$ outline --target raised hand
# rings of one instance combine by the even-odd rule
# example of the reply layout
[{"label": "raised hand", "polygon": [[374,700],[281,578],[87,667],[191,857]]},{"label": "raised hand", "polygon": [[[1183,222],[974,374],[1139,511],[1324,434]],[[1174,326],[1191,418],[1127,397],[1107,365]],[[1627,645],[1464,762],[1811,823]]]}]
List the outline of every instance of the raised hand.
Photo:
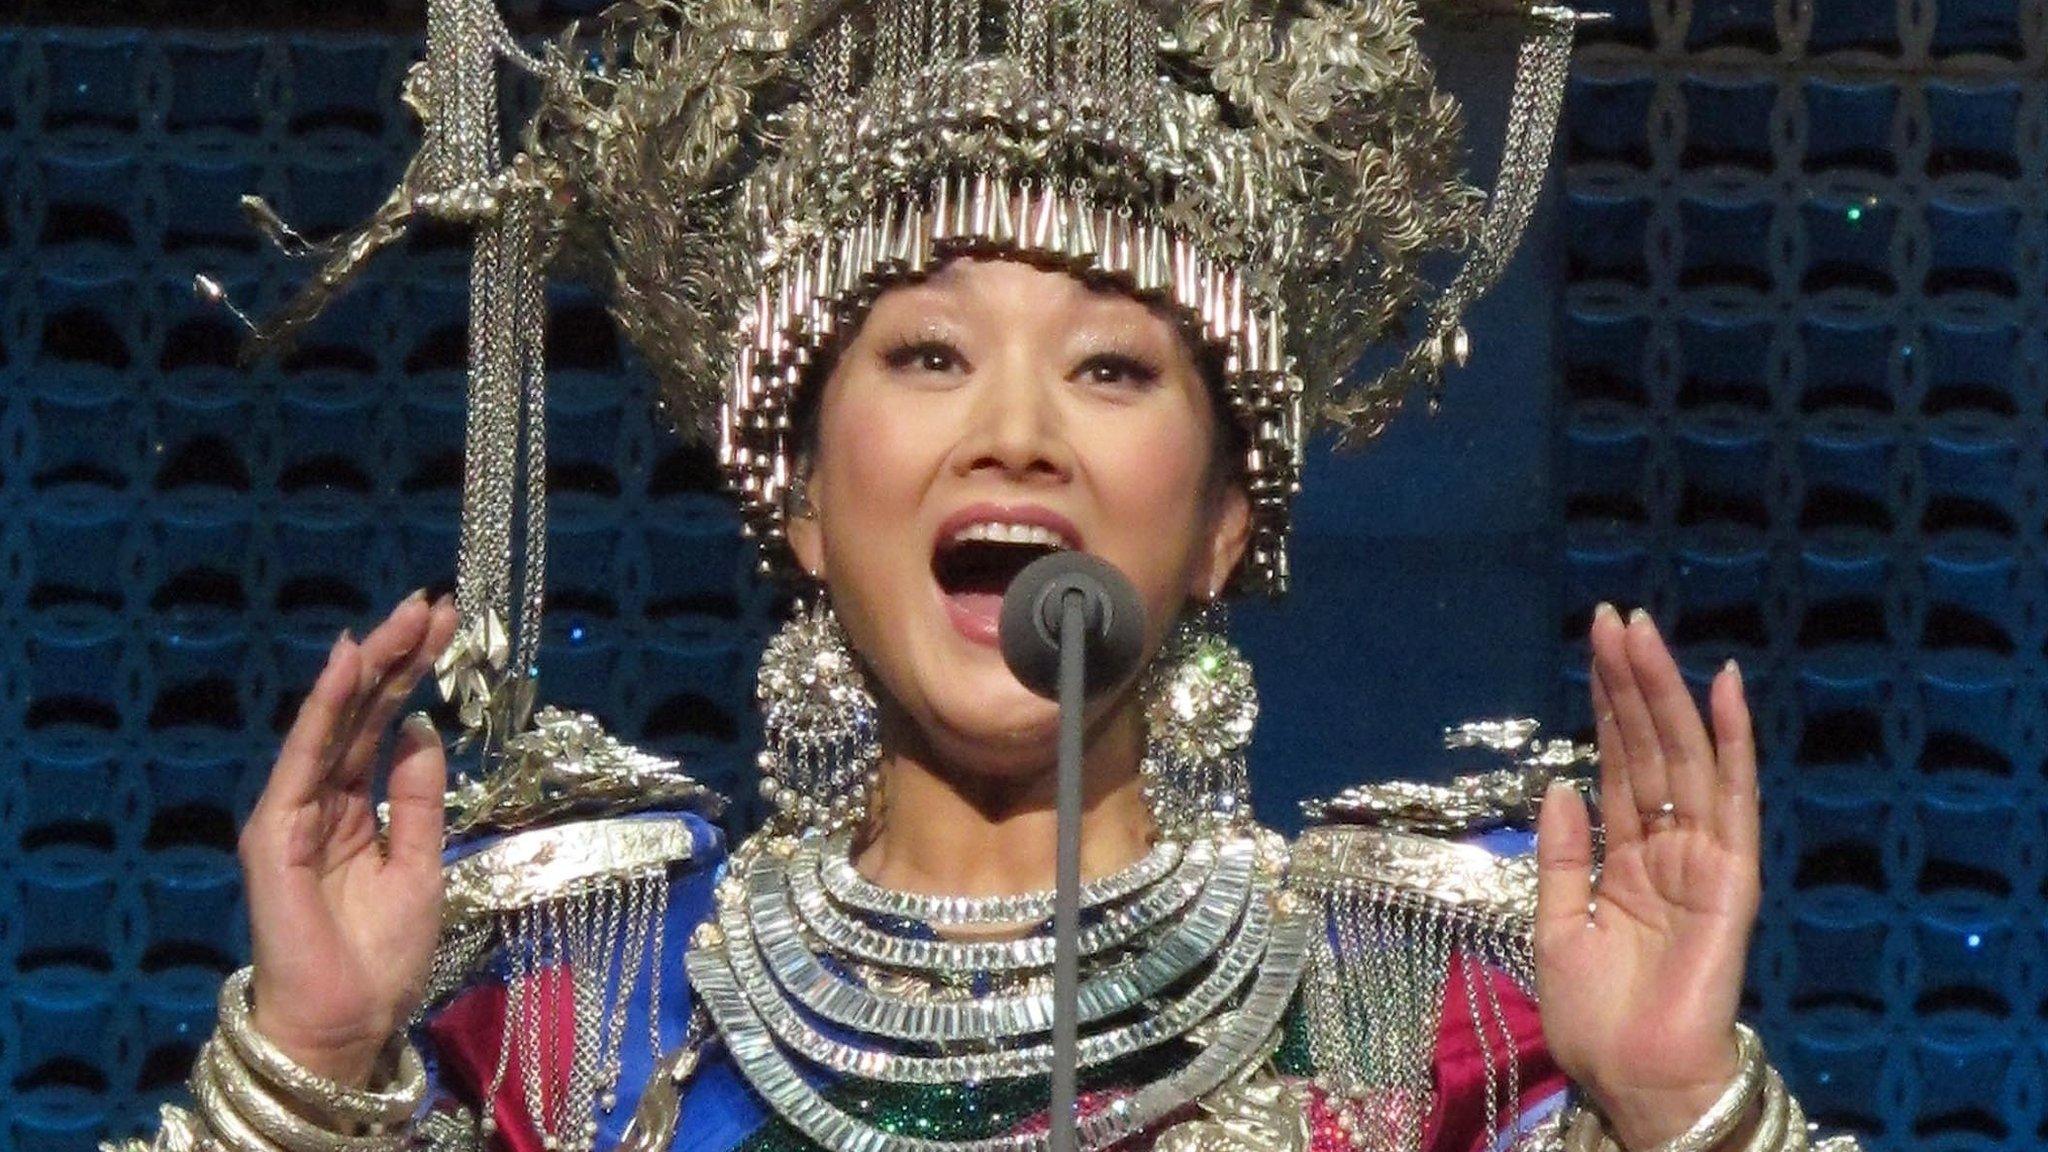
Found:
[{"label": "raised hand", "polygon": [[1740,673],[1731,660],[1710,686],[1711,738],[1670,654],[1649,616],[1637,611],[1627,623],[1604,603],[1592,622],[1593,690],[1605,843],[1604,864],[1595,883],[1588,811],[1577,791],[1559,784],[1546,800],[1538,829],[1539,894],[1535,945],[1543,1030],[1563,1070],[1589,1092],[1626,1148],[1642,1152],[1682,1133],[1705,1112],[1739,1071],[1735,1023],[1748,939],[1759,903],[1759,821],[1755,748]]},{"label": "raised hand", "polygon": [[439,933],[440,866],[446,763],[441,741],[423,717],[401,725],[388,780],[389,827],[379,835],[371,790],[385,734],[398,709],[455,633],[458,612],[447,598],[432,604],[416,592],[360,643],[340,636],[284,741],[270,777],[239,838],[254,950],[253,1026],[291,1058],[312,1071],[352,1085],[366,1083],[380,1052],[418,1004]]}]

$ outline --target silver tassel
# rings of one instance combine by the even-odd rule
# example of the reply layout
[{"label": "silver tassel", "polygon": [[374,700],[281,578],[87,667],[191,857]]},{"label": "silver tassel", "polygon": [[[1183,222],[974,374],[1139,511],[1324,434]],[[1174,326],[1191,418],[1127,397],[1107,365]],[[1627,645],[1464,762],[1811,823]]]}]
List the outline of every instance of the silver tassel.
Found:
[{"label": "silver tassel", "polygon": [[[508,972],[499,1057],[485,1098],[496,1100],[510,1076],[518,1075],[534,1130],[550,1152],[589,1152],[595,1141],[598,1111],[615,1110],[625,1045],[640,1041],[627,1038],[627,1005],[644,983],[648,1016],[645,1040],[651,1057],[660,1054],[658,979],[666,967],[665,920],[670,896],[666,872],[658,870],[614,878],[567,895],[496,914]],[[572,1028],[566,1037],[559,1028],[561,997],[568,996]],[[485,1119],[486,1136],[494,1125]]]},{"label": "silver tassel", "polygon": [[422,158],[423,193],[442,194],[482,184],[495,176],[500,165],[497,78],[499,19],[492,0],[431,0],[428,12],[427,55],[421,80],[426,126]]},{"label": "silver tassel", "polygon": [[1519,245],[1544,185],[1563,101],[1579,14],[1560,7],[1539,7],[1530,11],[1532,30],[1520,47],[1499,174],[1471,254],[1432,309],[1422,335],[1398,363],[1358,394],[1365,399],[1360,415],[1382,406],[1389,412],[1353,423],[1343,434],[1342,443],[1367,440],[1383,429],[1392,405],[1409,386],[1426,385],[1432,411],[1440,402],[1440,388],[1445,370],[1463,366],[1471,347],[1463,321],[1465,309],[1497,283]]},{"label": "silver tassel", "polygon": [[1366,891],[1346,891],[1330,902],[1334,930],[1312,957],[1308,990],[1310,1047],[1317,1065],[1341,1094],[1367,1102],[1364,1115],[1381,1128],[1367,1146],[1397,1152],[1413,1152],[1420,1147],[1422,1127],[1434,1104],[1430,1070],[1454,948],[1448,918],[1432,915],[1409,901]]},{"label": "silver tassel", "polygon": [[[491,747],[524,728],[532,708],[546,559],[544,295],[538,190],[520,188],[476,234],[472,269],[471,346],[466,425],[464,492],[456,594],[463,621],[460,634],[437,666],[444,695],[456,703],[465,727]],[[516,584],[515,557],[524,558]]]}]

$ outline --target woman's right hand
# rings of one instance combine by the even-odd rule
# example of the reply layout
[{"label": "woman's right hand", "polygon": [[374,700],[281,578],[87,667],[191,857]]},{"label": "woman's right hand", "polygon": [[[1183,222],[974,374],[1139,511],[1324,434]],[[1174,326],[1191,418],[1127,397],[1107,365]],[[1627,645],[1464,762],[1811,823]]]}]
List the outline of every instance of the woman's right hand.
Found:
[{"label": "woman's right hand", "polygon": [[439,935],[445,752],[431,724],[418,717],[400,726],[388,782],[389,826],[380,835],[371,791],[385,733],[403,702],[450,642],[459,614],[448,597],[432,603],[416,592],[359,644],[343,632],[298,714],[238,842],[251,920],[254,965],[252,1025],[288,1057],[310,1070],[352,1086],[367,1084],[379,1054],[418,1005]]}]

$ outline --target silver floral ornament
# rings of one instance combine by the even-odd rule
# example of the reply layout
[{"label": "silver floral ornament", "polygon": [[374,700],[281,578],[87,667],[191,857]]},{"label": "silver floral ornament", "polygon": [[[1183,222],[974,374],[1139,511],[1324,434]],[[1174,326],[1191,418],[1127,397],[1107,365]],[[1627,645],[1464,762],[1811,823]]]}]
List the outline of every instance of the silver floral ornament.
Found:
[{"label": "silver floral ornament", "polygon": [[783,820],[795,826],[831,829],[857,822],[864,816],[867,796],[879,756],[877,708],[861,666],[829,604],[819,603],[798,609],[765,649],[757,677],[756,695],[762,707],[765,741],[757,762],[762,774],[761,793]]},{"label": "silver floral ornament", "polygon": [[1249,816],[1248,782],[1245,755],[1257,721],[1259,704],[1250,663],[1228,639],[1214,615],[1206,611],[1194,621],[1181,623],[1154,667],[1147,702],[1148,746],[1144,768],[1148,797],[1161,828],[1182,829],[1218,821],[1232,823]]}]

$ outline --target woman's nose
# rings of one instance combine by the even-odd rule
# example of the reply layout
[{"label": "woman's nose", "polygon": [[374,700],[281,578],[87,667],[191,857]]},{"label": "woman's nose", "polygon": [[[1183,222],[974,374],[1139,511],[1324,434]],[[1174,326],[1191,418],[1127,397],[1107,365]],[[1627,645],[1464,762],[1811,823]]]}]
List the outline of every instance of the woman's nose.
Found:
[{"label": "woman's nose", "polygon": [[1045,379],[1042,369],[1026,362],[985,370],[977,384],[969,432],[962,457],[966,470],[994,469],[1014,477],[1042,476],[1062,479],[1071,473],[1071,456],[1055,381]]}]

